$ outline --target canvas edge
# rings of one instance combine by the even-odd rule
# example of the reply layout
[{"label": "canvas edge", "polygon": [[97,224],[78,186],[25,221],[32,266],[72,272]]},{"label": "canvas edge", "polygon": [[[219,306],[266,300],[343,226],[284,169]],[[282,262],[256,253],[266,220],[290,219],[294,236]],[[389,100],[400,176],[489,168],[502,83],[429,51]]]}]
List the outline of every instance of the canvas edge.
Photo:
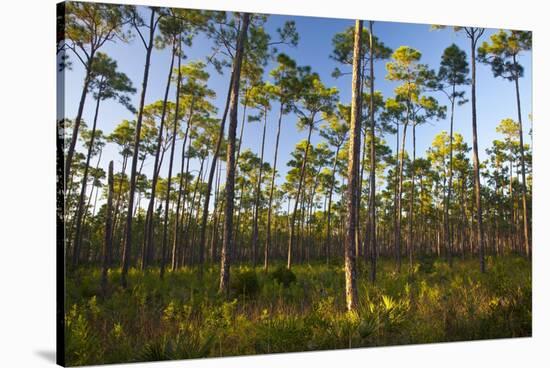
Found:
[{"label": "canvas edge", "polygon": [[[60,123],[65,116],[65,75],[64,71],[58,71],[56,81],[56,192],[56,364],[64,367],[66,363],[65,358],[65,295],[66,291],[65,284],[65,226],[64,222],[65,206],[64,183],[65,170],[64,165],[64,134],[63,127]],[[56,42],[65,38],[65,2],[56,3]],[[59,58],[56,54],[56,69],[58,66],[58,62]]]}]

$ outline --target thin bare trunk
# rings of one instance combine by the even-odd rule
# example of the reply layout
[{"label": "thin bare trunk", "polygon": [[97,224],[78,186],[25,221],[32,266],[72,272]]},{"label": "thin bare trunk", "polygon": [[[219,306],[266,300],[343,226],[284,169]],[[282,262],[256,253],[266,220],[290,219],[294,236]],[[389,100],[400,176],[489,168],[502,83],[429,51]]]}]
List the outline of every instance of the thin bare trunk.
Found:
[{"label": "thin bare trunk", "polygon": [[[233,78],[230,98],[229,111],[230,120],[228,134],[227,163],[225,193],[224,233],[224,237],[222,245],[221,258],[220,284],[219,289],[220,293],[227,294],[229,290],[229,283],[231,258],[230,256],[233,244],[233,221],[234,199],[235,167],[235,146],[237,123],[238,103],[241,68],[249,23],[250,13],[243,13],[236,47],[235,58],[233,64]],[[204,247],[204,243],[201,243],[201,252]]]},{"label": "thin bare trunk", "polygon": [[134,145],[131,169],[130,186],[128,209],[125,229],[121,282],[123,288],[127,288],[127,275],[130,263],[132,244],[132,217],[135,189],[136,191],[136,177],[141,129],[143,117],[143,112],[148,81],[151,54],[154,42],[154,35],[157,22],[155,22],[155,8],[151,8],[151,15],[149,27],[149,42],[146,48],[146,57],[144,70],[143,81],[138,114],[136,125]]},{"label": "thin bare trunk", "polygon": [[180,90],[181,81],[182,77],[181,72],[181,52],[178,58],[178,73],[176,85],[176,92],[175,111],[171,147],[168,170],[167,185],[167,191],[166,195],[164,216],[163,225],[162,251],[161,257],[160,278],[162,279],[164,275],[166,262],[166,251],[168,240],[168,223],[171,187],[172,179],[172,173],[175,149],[176,142],[176,138],[178,131],[179,122]]},{"label": "thin bare trunk", "polygon": [[258,227],[259,207],[259,203],[261,191],[261,186],[263,170],[263,162],[265,142],[265,137],[267,122],[267,108],[264,111],[264,120],[262,138],[260,157],[260,163],[258,175],[258,181],[255,196],[254,210],[253,229],[252,245],[253,249],[252,255],[253,261],[253,266],[255,267],[257,262],[258,248]]},{"label": "thin bare trunk", "polygon": [[411,167],[411,186],[409,208],[409,217],[408,221],[409,223],[408,236],[407,249],[409,261],[409,272],[412,273],[413,261],[413,252],[414,240],[413,236],[414,216],[414,210],[415,188],[415,169],[416,147],[416,124],[417,123],[413,122],[412,129],[413,153]]},{"label": "thin bare trunk", "polygon": [[[157,139],[153,169],[153,174],[151,188],[151,194],[147,211],[145,224],[144,239],[145,237],[144,248],[142,254],[147,254],[150,247],[153,247],[153,217],[154,203],[156,196],[156,190],[161,164],[160,157],[161,147],[163,143],[163,136],[168,98],[170,89],[175,56],[177,50],[175,41],[172,48],[170,67],[167,80],[165,90],[161,114]],[[147,257],[142,257],[141,267],[142,271],[147,265]]]},{"label": "thin bare trunk", "polygon": [[369,40],[370,44],[370,92],[371,96],[370,105],[370,120],[371,124],[370,135],[371,139],[370,150],[370,159],[371,163],[370,182],[369,187],[370,191],[369,202],[369,215],[370,251],[371,269],[370,278],[373,283],[376,279],[376,269],[378,246],[377,248],[376,225],[376,160],[375,137],[374,101],[374,58],[373,21],[369,21],[369,32],[370,36]]},{"label": "thin bare trunk", "polygon": [[358,300],[356,280],[356,256],[354,248],[356,237],[356,226],[358,206],[358,171],[360,155],[361,128],[360,126],[361,104],[360,83],[361,51],[362,21],[356,19],[355,28],[352,80],[352,93],[350,131],[348,167],[347,209],[348,209],[347,220],[346,238],[344,254],[345,258],[346,303],[348,311],[356,310]]},{"label": "thin bare trunk", "polygon": [[76,117],[74,123],[73,130],[65,161],[65,175],[64,180],[65,184],[64,191],[65,191],[68,185],[68,178],[71,177],[71,166],[74,154],[80,126],[81,122],[86,99],[92,77],[92,66],[95,56],[96,49],[92,48],[89,59],[88,64],[86,67],[84,82]]},{"label": "thin bare trunk", "polygon": [[408,123],[405,123],[403,130],[399,167],[398,182],[397,202],[395,238],[395,248],[397,256],[398,268],[399,273],[401,269],[401,230],[402,208],[403,177],[404,165],[405,142]]},{"label": "thin bare trunk", "polygon": [[472,35],[471,42],[471,55],[472,77],[471,87],[472,101],[472,119],[473,141],[473,159],[474,181],[476,208],[477,226],[477,237],[480,266],[481,273],[484,273],[486,268],[485,265],[485,250],[483,224],[481,194],[480,172],[478,151],[477,128],[476,96],[476,43],[478,38]]},{"label": "thin bare trunk", "polygon": [[450,233],[449,214],[450,208],[450,200],[452,192],[453,176],[453,127],[454,120],[455,92],[455,87],[454,83],[452,89],[451,106],[450,125],[449,168],[449,183],[447,187],[447,191],[445,201],[445,207],[444,220],[445,224],[444,229],[444,236],[446,243],[446,253],[448,262],[451,267],[452,265],[452,249]]},{"label": "thin bare trunk", "polygon": [[272,204],[275,187],[275,182],[276,172],[278,153],[281,124],[283,114],[284,104],[281,102],[278,122],[274,155],[273,168],[271,180],[270,192],[268,204],[267,224],[266,235],[266,241],[264,251],[264,271],[267,272],[268,271],[269,257],[269,253],[272,246],[271,241],[271,233],[272,211]]},{"label": "thin bare trunk", "polygon": [[[523,225],[524,239],[524,250],[527,257],[530,257],[529,221],[528,217],[526,179],[525,160],[523,138],[523,129],[521,109],[519,86],[519,77],[516,75],[514,79],[515,83],[516,97],[518,114],[520,149],[521,167],[522,185],[521,183],[522,195]],[[517,64],[515,55],[513,58],[514,64],[518,65]]]},{"label": "thin bare trunk", "polygon": [[309,149],[313,127],[313,118],[311,118],[310,121],[307,142],[303,160],[300,173],[300,178],[295,200],[293,213],[292,213],[290,225],[290,230],[288,247],[287,260],[287,268],[290,269],[292,264],[292,254],[294,247],[295,242],[294,238],[295,232],[295,226],[296,214],[299,206],[300,194],[302,190],[303,183],[305,175],[305,170],[306,168]]},{"label": "thin bare trunk", "polygon": [[112,223],[113,197],[114,186],[113,184],[114,180],[113,175],[113,161],[110,161],[109,165],[108,174],[108,194],[106,212],[105,228],[104,237],[104,241],[102,255],[102,269],[101,286],[103,297],[106,293],[107,283],[107,275],[109,264],[109,250],[112,246],[112,233],[111,229]]},{"label": "thin bare trunk", "polygon": [[331,224],[331,218],[332,210],[331,212],[332,202],[332,197],[334,188],[336,169],[338,158],[339,152],[341,147],[337,145],[333,163],[329,193],[328,199],[327,220],[326,241],[325,245],[326,259],[326,263],[328,264],[330,259],[331,237],[332,233]]},{"label": "thin bare trunk", "polygon": [[[204,250],[206,246],[206,231],[208,219],[210,198],[218,158],[225,131],[225,125],[230,103],[232,88],[234,81],[234,69],[231,74],[231,75],[224,112],[221,120],[219,133],[209,173],[207,187],[205,194],[205,197],[201,222],[200,230],[199,245],[200,257],[203,262],[204,259]],[[199,277],[202,278],[203,266],[201,262],[199,269]]]},{"label": "thin bare trunk", "polygon": [[74,242],[72,263],[73,267],[77,266],[79,261],[82,238],[82,226],[83,214],[86,209],[84,203],[85,199],[89,168],[95,137],[99,109],[102,91],[100,90],[97,97],[94,117],[90,140],[88,148],[82,181],[81,190],[79,199],[76,223],[75,239]]}]

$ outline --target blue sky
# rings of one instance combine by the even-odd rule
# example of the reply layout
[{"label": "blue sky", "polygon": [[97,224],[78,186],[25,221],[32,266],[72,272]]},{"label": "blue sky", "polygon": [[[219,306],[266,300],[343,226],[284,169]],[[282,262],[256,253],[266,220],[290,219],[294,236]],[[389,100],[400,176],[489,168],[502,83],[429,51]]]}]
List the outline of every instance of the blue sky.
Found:
[{"label": "blue sky", "polygon": [[[287,20],[294,20],[300,37],[298,48],[284,47],[280,50],[295,59],[299,65],[310,65],[314,71],[319,73],[323,82],[328,86],[336,86],[340,91],[340,101],[346,104],[350,102],[351,89],[350,76],[334,79],[330,74],[338,64],[330,58],[333,36],[354,24],[354,20],[273,15],[268,18],[266,29],[271,34]],[[429,25],[386,22],[374,22],[374,34],[390,48],[395,49],[402,45],[413,47],[422,52],[422,62],[437,70],[443,50],[453,42],[463,49],[469,51],[469,40],[461,33],[456,33],[450,28],[432,32]],[[494,78],[489,67],[478,63],[477,91],[478,95],[478,135],[481,160],[486,157],[485,150],[498,135],[494,129],[503,118],[517,119],[514,84],[505,80]],[[108,43],[101,50],[116,60],[120,71],[128,75],[138,92],[132,96],[132,102],[137,108],[141,88],[145,50],[138,38],[129,43]],[[159,100],[163,97],[170,59],[169,50],[153,49],[148,89],[146,96],[146,104]],[[283,182],[286,172],[286,164],[296,143],[306,137],[306,132],[297,131],[295,115],[286,115],[283,120],[279,161],[279,183]],[[75,118],[84,76],[83,68],[72,55],[73,69],[65,73],[65,105],[66,117]],[[532,110],[532,83],[531,52],[522,55],[520,61],[525,69],[524,78],[520,80],[525,143],[531,142],[528,132],[531,124],[528,115]],[[101,104],[97,128],[108,134],[124,119],[135,119],[128,110],[109,99]],[[435,135],[442,130],[448,130],[448,119],[430,122],[417,128],[417,156],[422,156],[430,145]],[[214,103],[219,109],[219,116],[223,112],[229,76],[228,69],[221,76],[209,65],[210,78],[209,86],[218,93]],[[471,104],[455,107],[455,131],[463,135],[470,146],[472,139],[471,116]],[[375,63],[375,89],[381,91],[385,98],[391,97],[397,84],[386,80],[385,61]],[[202,35],[194,39],[192,47],[185,50],[189,61],[202,59],[211,51],[211,42]],[[242,146],[258,153],[260,146],[261,128],[258,123],[247,123]],[[265,156],[266,161],[272,162],[276,129],[276,104],[268,121]],[[115,171],[120,171],[121,159],[114,144],[107,144],[103,152],[101,167],[106,169],[109,161],[114,159]],[[86,122],[91,123],[93,116],[93,99],[88,95],[83,117]],[[144,167],[144,173],[150,176],[153,160],[149,160]],[[482,39],[487,39],[498,30],[487,29]],[[393,149],[395,137],[388,134],[386,141]],[[441,103],[448,103],[442,94],[435,94]],[[179,168],[179,154],[175,154],[174,168]],[[166,159],[160,175],[167,175]],[[312,140],[315,145],[321,138],[315,133]],[[175,88],[171,88],[171,99],[174,100]],[[177,145],[177,152],[181,152],[181,140]],[[239,125],[242,118],[242,106],[239,112]],[[269,71],[273,66],[271,62],[265,70]],[[471,88],[466,87],[468,99]],[[412,146],[410,139],[406,147]]]}]

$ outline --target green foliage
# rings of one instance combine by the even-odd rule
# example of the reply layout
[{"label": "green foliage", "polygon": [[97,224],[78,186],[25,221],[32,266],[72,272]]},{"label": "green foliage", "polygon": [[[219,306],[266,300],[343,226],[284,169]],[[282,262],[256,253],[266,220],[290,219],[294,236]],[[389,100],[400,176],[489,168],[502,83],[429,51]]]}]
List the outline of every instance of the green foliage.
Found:
[{"label": "green foliage", "polygon": [[436,260],[437,259],[433,256],[429,255],[424,255],[418,258],[419,265],[419,271],[426,274],[430,274],[434,272],[435,271],[434,264]]},{"label": "green foliage", "polygon": [[509,31],[501,30],[490,37],[490,42],[485,41],[478,49],[478,59],[484,63],[490,65],[495,77],[501,77],[511,81],[523,76],[523,68],[518,62],[518,56],[524,51],[530,50],[532,46],[532,33],[529,31]]},{"label": "green foliage", "polygon": [[296,275],[289,269],[283,266],[279,266],[276,270],[271,273],[272,278],[282,285],[286,288],[288,288],[292,283],[296,282]]},{"label": "green foliage", "polygon": [[[353,60],[354,28],[353,26],[348,28],[343,32],[335,34],[332,40],[333,51],[330,56],[330,58],[341,64],[353,65]],[[392,52],[386,45],[375,36],[374,35],[372,42],[373,42],[374,60],[383,60],[389,58]],[[370,54],[371,36],[367,28],[363,28],[362,33],[362,43],[361,48],[363,51],[363,64],[367,66],[370,59]],[[332,74],[335,77],[339,77],[346,73],[342,72],[339,68],[335,68]],[[363,74],[366,74],[363,69]]]},{"label": "green foliage", "polygon": [[255,295],[260,291],[260,286],[256,272],[253,270],[247,270],[235,273],[232,277],[230,287],[232,291],[236,294],[250,297]]},{"label": "green foliage", "polygon": [[[367,272],[358,274],[359,301],[358,312],[347,313],[344,302],[344,278],[342,265],[295,265],[291,271],[279,264],[271,274],[257,273],[248,266],[232,267],[233,298],[227,300],[218,294],[219,268],[206,268],[202,282],[196,276],[196,270],[187,267],[167,274],[160,281],[158,268],[143,272],[132,268],[128,275],[129,289],[113,287],[105,298],[96,297],[100,292],[100,269],[82,268],[68,274],[68,302],[71,307],[66,315],[67,361],[71,365],[178,359],[373,346],[527,336],[531,335],[531,267],[528,259],[517,257],[488,257],[488,273],[480,274],[476,260],[456,260],[452,269],[444,261],[423,255],[416,264],[413,276],[396,272],[392,261],[380,260],[378,278],[375,284],[370,283]],[[119,285],[120,270],[111,270],[108,275],[109,285]]]},{"label": "green foliage", "polygon": [[131,113],[136,113],[135,108],[130,104],[130,100],[127,94],[133,94],[137,90],[133,87],[132,82],[127,75],[121,72],[117,71],[117,62],[104,53],[98,52],[91,69],[91,79],[89,87],[94,93],[94,97],[98,100],[115,99],[122,105],[126,107]]},{"label": "green foliage", "polygon": [[85,306],[81,307],[75,304],[70,309],[65,318],[66,334],[65,338],[67,359],[73,365],[82,365],[94,359],[99,351],[99,339],[90,326],[91,313]]}]

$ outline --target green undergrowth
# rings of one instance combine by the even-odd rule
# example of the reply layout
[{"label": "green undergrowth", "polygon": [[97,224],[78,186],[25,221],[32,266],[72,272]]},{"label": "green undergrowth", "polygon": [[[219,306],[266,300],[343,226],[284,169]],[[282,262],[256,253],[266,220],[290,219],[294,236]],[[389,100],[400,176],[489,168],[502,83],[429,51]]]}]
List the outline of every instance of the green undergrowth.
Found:
[{"label": "green undergrowth", "polygon": [[218,294],[219,267],[206,267],[202,281],[198,279],[196,269],[188,268],[166,273],[164,279],[160,280],[158,268],[143,272],[130,268],[127,290],[120,288],[120,270],[111,270],[108,275],[109,287],[104,298],[101,293],[99,268],[85,267],[69,274],[67,280],[66,345],[67,363],[73,365],[194,358],[422,343],[531,336],[531,264],[525,258],[511,257],[488,259],[488,272],[481,274],[476,260],[455,260],[452,268],[442,260],[419,259],[410,271],[405,264],[401,273],[396,272],[394,261],[380,260],[377,281],[373,285],[368,278],[368,270],[360,264],[358,278],[359,309],[355,312],[346,312],[343,266],[321,264],[295,265],[290,272],[284,266],[274,265],[269,273],[247,266],[234,266],[231,270],[230,294],[225,297]]}]

